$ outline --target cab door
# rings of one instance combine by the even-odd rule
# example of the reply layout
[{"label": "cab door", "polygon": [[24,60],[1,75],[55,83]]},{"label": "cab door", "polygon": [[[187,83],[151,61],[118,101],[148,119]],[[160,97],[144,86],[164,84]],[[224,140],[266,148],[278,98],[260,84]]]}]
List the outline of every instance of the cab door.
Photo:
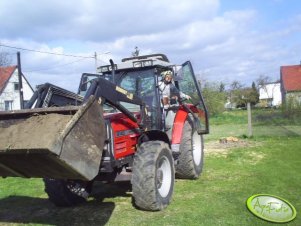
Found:
[{"label": "cab door", "polygon": [[188,62],[185,62],[177,73],[177,85],[180,91],[190,96],[192,100],[185,100],[184,102],[191,110],[194,114],[194,117],[199,119],[197,123],[198,123],[198,132],[201,134],[209,134],[208,112],[201,93],[200,88],[197,81],[191,64],[190,61],[186,61]]}]

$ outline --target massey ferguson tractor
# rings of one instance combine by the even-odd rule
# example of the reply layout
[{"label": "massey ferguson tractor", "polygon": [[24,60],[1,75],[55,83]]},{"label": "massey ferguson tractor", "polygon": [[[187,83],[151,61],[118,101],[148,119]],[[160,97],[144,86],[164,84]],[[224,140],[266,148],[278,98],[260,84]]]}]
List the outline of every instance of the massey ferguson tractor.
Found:
[{"label": "massey ferguson tractor", "polygon": [[[175,177],[186,179],[196,179],[200,176],[203,165],[203,135],[208,133],[208,118],[206,108],[190,62],[179,65],[172,64],[164,54],[155,54],[122,59],[121,64],[115,64],[111,59],[109,65],[99,67],[96,74],[83,74],[79,85],[78,94],[63,89],[51,84],[41,84],[23,110],[0,112],[0,176],[4,177],[43,178],[45,185],[45,191],[48,195],[51,202],[58,206],[72,206],[86,201],[93,188],[93,181],[113,181],[121,172],[131,172],[131,177],[133,204],[140,209],[154,211],[164,209],[171,201],[173,192]],[[168,107],[163,106],[162,90],[158,89],[162,78],[161,73],[168,70],[172,71],[174,80],[170,95]],[[192,98],[187,99],[181,98],[180,92]]]}]

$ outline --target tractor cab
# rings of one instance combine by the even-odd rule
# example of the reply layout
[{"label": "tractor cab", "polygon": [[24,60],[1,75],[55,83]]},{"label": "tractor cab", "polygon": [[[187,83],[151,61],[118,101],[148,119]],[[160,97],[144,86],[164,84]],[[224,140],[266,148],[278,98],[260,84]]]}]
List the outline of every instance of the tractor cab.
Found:
[{"label": "tractor cab", "polygon": [[[120,87],[130,93],[138,97],[144,102],[146,111],[146,118],[145,122],[147,127],[152,130],[161,130],[166,131],[170,128],[166,127],[165,121],[169,111],[178,112],[179,109],[184,108],[194,115],[199,118],[198,123],[198,127],[199,133],[204,134],[208,133],[208,128],[207,111],[196,79],[193,70],[191,63],[188,61],[181,65],[175,65],[169,62],[168,58],[163,54],[154,54],[150,55],[127,58],[124,58],[120,64],[114,64],[112,61],[111,64],[98,67],[98,74],[83,74],[82,77],[78,93],[84,97],[92,81],[96,79],[104,79],[114,83],[116,87]],[[164,109],[162,103],[163,100],[162,91],[158,88],[163,79],[161,75],[165,71],[172,71],[173,75],[173,89],[170,90],[171,95],[175,96],[179,96],[179,92],[185,93],[192,98],[189,100],[178,98],[177,101],[170,104],[170,109]],[[121,100],[119,104],[123,106],[132,113],[141,111],[141,106],[133,103],[123,102]],[[114,112],[111,106],[105,106],[104,109],[108,112]]]}]

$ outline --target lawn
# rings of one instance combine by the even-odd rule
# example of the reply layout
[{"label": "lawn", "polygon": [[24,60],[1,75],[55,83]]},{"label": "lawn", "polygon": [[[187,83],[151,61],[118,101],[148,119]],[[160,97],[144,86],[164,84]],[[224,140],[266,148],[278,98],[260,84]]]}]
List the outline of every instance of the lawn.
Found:
[{"label": "lawn", "polygon": [[[258,138],[283,137],[301,137],[301,113],[288,116],[282,113],[281,109],[253,109],[252,112],[252,126],[253,136]],[[248,136],[248,129],[247,110],[234,110],[232,111],[227,111],[217,116],[210,118],[210,133],[207,137],[207,140],[214,140],[229,136],[244,137]]]},{"label": "lawn", "polygon": [[[0,180],[0,225],[105,225],[219,225],[276,225],[262,220],[252,215],[246,208],[246,199],[253,194],[266,193],[283,197],[292,203],[298,211],[297,218],[288,224],[281,224],[300,226],[301,222],[300,212],[301,208],[300,196],[301,192],[301,132],[301,127],[298,123],[292,124],[287,121],[280,124],[257,123],[254,127],[254,138],[245,138],[246,124],[244,120],[245,112],[236,112],[239,118],[235,124],[235,118],[229,119],[224,123],[216,122],[220,119],[212,119],[211,134],[206,138],[205,163],[201,178],[193,181],[181,180],[176,180],[175,191],[172,203],[162,212],[148,212],[136,210],[131,203],[130,185],[126,182],[121,182],[114,184],[105,184],[99,183],[95,185],[95,190],[88,203],[72,208],[58,208],[48,202],[43,186],[41,179],[31,179],[9,178]],[[229,135],[240,137],[239,142],[231,144],[219,144],[218,139]]]}]

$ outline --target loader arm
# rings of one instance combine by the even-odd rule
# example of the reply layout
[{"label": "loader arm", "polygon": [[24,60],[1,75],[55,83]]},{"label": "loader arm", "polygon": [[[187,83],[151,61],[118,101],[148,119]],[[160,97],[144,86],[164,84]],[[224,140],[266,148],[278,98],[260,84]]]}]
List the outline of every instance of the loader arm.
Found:
[{"label": "loader arm", "polygon": [[31,98],[27,104],[26,103],[25,109],[38,108],[52,107],[56,106],[56,107],[60,106],[81,105],[83,101],[82,97],[74,93],[54,85],[49,83],[44,83],[46,84],[39,85],[38,89],[36,90]]},{"label": "loader arm", "polygon": [[[111,82],[105,79],[100,77],[100,78],[94,80],[88,90],[84,98],[84,102],[89,99],[90,96],[92,95],[101,100],[101,103],[107,103],[112,106],[119,110],[132,120],[133,122],[138,123],[139,127],[143,129],[143,122],[145,118],[145,103],[137,95],[133,94]],[[124,102],[139,105],[141,110],[141,118],[142,118],[141,122],[138,122],[133,113],[126,109],[120,102]]]}]

